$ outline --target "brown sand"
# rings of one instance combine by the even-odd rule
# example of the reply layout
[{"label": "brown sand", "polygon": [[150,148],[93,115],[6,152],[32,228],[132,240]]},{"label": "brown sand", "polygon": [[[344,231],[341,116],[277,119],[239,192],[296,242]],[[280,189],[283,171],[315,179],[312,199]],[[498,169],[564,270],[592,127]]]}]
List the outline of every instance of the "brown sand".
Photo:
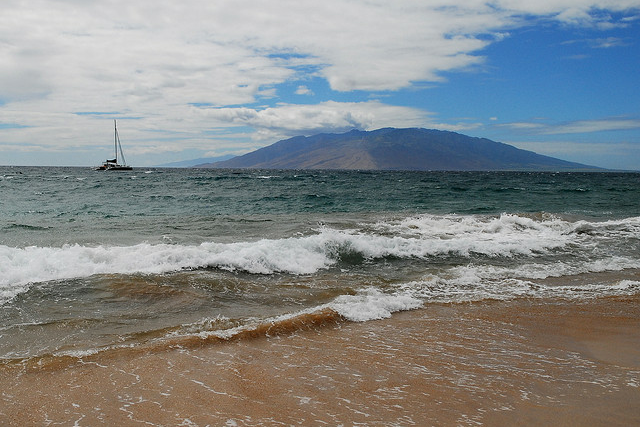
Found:
[{"label": "brown sand", "polygon": [[640,296],[575,302],[533,300],[447,305],[430,305],[421,310],[396,314],[392,319],[358,324],[346,322],[280,336],[249,339],[194,348],[85,358],[82,362],[42,368],[19,366],[0,366],[0,426],[61,425],[160,425],[171,426],[270,425],[471,426],[480,425],[619,426],[640,425]]}]

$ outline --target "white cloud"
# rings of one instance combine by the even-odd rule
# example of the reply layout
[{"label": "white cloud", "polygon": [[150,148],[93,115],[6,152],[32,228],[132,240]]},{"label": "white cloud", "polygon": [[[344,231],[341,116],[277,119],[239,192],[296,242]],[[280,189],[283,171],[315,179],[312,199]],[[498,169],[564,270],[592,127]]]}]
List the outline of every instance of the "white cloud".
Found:
[{"label": "white cloud", "polygon": [[310,90],[307,86],[303,85],[301,85],[296,89],[295,94],[300,95],[312,95],[314,94],[312,90]]},{"label": "white cloud", "polygon": [[[584,39],[574,40],[570,40],[560,43],[566,45],[580,44],[584,43],[590,47],[600,49],[606,49],[615,47],[628,46],[630,41],[617,37],[605,37],[607,38]],[[582,56],[580,55],[574,55],[577,56]]]},{"label": "white cloud", "polygon": [[[319,72],[335,90],[395,90],[419,81],[439,81],[439,72],[469,67],[483,60],[476,54],[491,42],[485,35],[492,35],[498,40],[504,37],[504,29],[516,25],[522,14],[541,15],[573,24],[610,19],[603,15],[590,14],[594,7],[618,10],[639,5],[637,1],[495,1],[490,6],[481,0],[469,1],[454,7],[446,0],[414,1],[356,1],[326,0],[322,2],[272,1],[267,9],[259,0],[169,2],[112,0],[99,3],[55,0],[26,3],[12,0],[4,0],[0,24],[1,93],[12,101],[44,95],[57,104],[79,110],[107,102],[118,110],[128,103],[138,111],[146,103],[210,102],[220,106],[253,102],[261,88],[283,82],[295,74],[289,67],[292,63],[320,66]],[[279,52],[296,53],[294,62],[270,55]]]},{"label": "white cloud", "polygon": [[605,131],[619,130],[640,129],[640,119],[604,119],[600,120],[588,120],[578,121],[552,126],[543,133],[552,134],[585,133]]},{"label": "white cloud", "polygon": [[536,122],[518,122],[502,124],[495,126],[521,130],[536,134],[554,135],[557,134],[589,133],[607,131],[640,129],[640,119],[630,118],[607,118],[603,119],[584,120],[561,123],[552,123],[552,124]]},{"label": "white cloud", "polygon": [[545,125],[541,123],[529,122],[510,122],[512,123],[499,124],[495,127],[501,127],[519,130],[529,131],[533,131],[545,128]]},{"label": "white cloud", "polygon": [[629,44],[626,41],[617,37],[608,37],[606,38],[599,38],[591,41],[594,47],[599,48],[609,48],[622,46],[626,46]]},{"label": "white cloud", "polygon": [[309,134],[323,132],[337,132],[355,129],[369,130],[383,127],[396,126],[403,127],[422,126],[430,122],[429,114],[421,110],[404,107],[387,105],[376,101],[372,101],[357,103],[343,103],[331,101],[313,105],[302,105],[288,104],[262,109],[256,109],[244,107],[232,108],[216,108],[198,109],[201,114],[220,123],[239,126],[250,126],[260,130],[262,135],[278,135],[285,136],[298,133]]}]

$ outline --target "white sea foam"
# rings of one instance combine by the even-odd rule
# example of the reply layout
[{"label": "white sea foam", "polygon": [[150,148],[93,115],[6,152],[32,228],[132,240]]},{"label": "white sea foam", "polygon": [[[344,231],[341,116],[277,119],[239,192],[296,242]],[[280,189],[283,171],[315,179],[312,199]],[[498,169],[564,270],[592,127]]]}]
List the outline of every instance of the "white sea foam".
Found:
[{"label": "white sea foam", "polygon": [[343,295],[336,298],[328,307],[333,309],[348,320],[360,322],[381,319],[391,317],[391,313],[410,310],[422,307],[423,301],[407,293],[387,294],[376,289],[370,288],[356,295]]},{"label": "white sea foam", "polygon": [[522,278],[494,277],[487,275],[483,268],[473,271],[475,267],[471,266],[451,273],[451,276],[445,277],[432,276],[419,281],[414,281],[398,285],[398,292],[426,302],[464,302],[488,300],[507,300],[520,297],[537,298],[592,298],[597,297],[636,294],[640,292],[640,282],[626,279],[620,280],[612,279],[592,283],[581,281],[568,284],[554,284]]},{"label": "white sea foam", "polygon": [[[433,216],[427,215],[388,221],[358,230],[339,230],[323,227],[310,236],[231,243],[206,242],[199,245],[182,245],[141,243],[133,246],[98,246],[68,245],[60,247],[35,247],[17,248],[0,245],[0,304],[29,289],[31,283],[91,276],[97,274],[157,274],[184,269],[208,267],[259,274],[285,273],[296,274],[311,274],[334,265],[342,260],[375,259],[390,257],[404,259],[456,256],[459,265],[449,272],[458,280],[464,280],[465,274],[477,275],[465,280],[476,283],[497,277],[525,279],[640,267],[639,258],[609,254],[607,246],[601,243],[627,238],[640,239],[640,218],[601,222],[571,222],[550,216],[542,219],[506,214],[498,217],[466,216]],[[469,263],[477,262],[477,257],[501,258],[556,256],[559,252],[566,255],[564,260],[547,259],[543,262],[527,262],[512,266],[498,267],[482,263],[466,272]]]},{"label": "white sea foam", "polygon": [[557,237],[583,233],[587,233],[617,236],[637,236],[640,231],[640,217],[636,217],[598,222],[586,221],[567,221],[555,215],[549,214],[538,214],[534,217],[530,216],[505,213],[497,217],[493,216],[475,216],[451,215],[437,216],[428,214],[377,223],[374,228],[382,232],[389,232],[395,235],[415,235],[428,238],[448,239],[469,236],[484,236],[499,235],[506,239],[509,236],[515,236],[519,239],[528,236],[537,239],[542,239],[553,236]]}]

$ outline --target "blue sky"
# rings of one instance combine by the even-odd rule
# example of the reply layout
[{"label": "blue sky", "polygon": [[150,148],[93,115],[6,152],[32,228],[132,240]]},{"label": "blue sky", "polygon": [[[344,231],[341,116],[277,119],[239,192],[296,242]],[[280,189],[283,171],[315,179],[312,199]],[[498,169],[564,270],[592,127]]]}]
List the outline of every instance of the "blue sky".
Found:
[{"label": "blue sky", "polygon": [[118,119],[118,126],[128,163],[138,167],[203,157],[242,154],[295,135],[390,127],[421,127],[448,130],[491,139],[555,157],[608,168],[640,170],[640,0],[602,1],[579,0],[531,1],[358,0],[344,1],[241,0],[125,1],[36,0],[32,2],[5,0],[0,18],[0,165],[96,165],[111,155],[113,119]]}]

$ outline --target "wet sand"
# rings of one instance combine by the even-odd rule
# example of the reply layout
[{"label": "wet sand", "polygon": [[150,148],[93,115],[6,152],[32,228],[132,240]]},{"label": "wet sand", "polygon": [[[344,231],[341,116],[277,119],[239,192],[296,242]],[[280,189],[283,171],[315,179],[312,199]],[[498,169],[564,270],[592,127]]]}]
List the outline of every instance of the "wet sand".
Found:
[{"label": "wet sand", "polygon": [[87,357],[82,360],[42,366],[0,366],[0,426],[60,425],[269,426],[273,425],[468,426],[485,425],[624,426],[640,424],[640,296],[593,299],[588,301],[528,300],[427,306],[423,309],[396,314],[392,319],[363,323],[340,322],[286,334],[142,353],[127,352]]}]

